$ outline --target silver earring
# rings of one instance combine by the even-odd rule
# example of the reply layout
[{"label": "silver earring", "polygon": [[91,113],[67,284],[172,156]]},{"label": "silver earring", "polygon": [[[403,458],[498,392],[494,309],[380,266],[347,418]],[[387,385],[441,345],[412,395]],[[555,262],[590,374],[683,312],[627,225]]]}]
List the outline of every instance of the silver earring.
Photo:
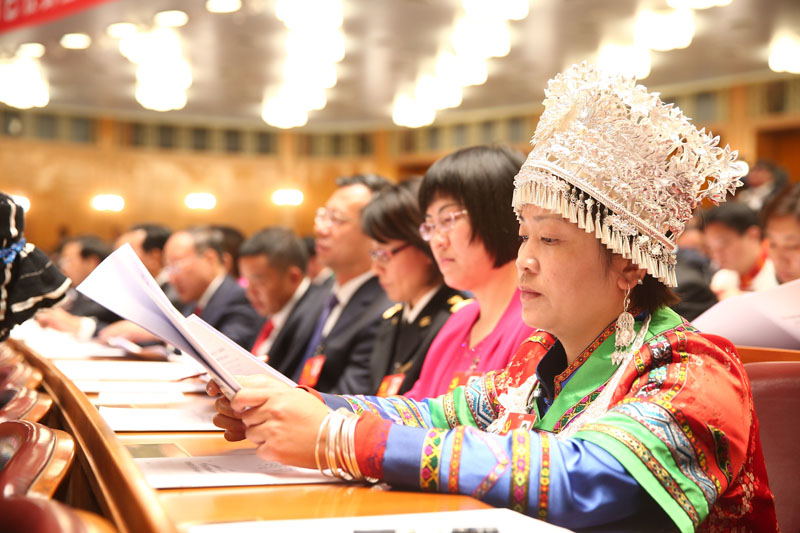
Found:
[{"label": "silver earring", "polygon": [[624,309],[617,319],[615,329],[615,349],[612,355],[612,362],[616,365],[621,364],[629,347],[635,338],[634,322],[634,318],[628,311],[630,303],[629,297],[631,289],[628,285],[623,303]]}]

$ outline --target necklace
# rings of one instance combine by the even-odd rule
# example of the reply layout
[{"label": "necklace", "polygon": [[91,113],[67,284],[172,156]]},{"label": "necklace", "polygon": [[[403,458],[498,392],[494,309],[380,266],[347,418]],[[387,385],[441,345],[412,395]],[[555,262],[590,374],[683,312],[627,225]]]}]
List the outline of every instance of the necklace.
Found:
[{"label": "necklace", "polygon": [[469,356],[471,353],[472,361],[470,366],[468,372],[473,372],[476,370],[481,358],[482,354],[477,351],[474,347],[472,348],[468,347],[468,341],[464,341],[462,344],[462,348],[464,349],[466,355]]}]

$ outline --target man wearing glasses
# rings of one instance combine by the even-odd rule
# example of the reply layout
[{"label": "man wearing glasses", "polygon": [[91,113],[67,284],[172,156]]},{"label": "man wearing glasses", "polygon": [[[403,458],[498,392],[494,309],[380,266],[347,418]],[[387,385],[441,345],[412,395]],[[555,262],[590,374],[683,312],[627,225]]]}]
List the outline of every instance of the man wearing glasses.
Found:
[{"label": "man wearing glasses", "polygon": [[220,231],[209,227],[196,227],[174,233],[168,240],[164,248],[166,265],[170,283],[175,289],[181,301],[188,302],[182,310],[184,316],[194,313],[241,346],[247,349],[251,348],[265,320],[257,314],[247,299],[243,288],[227,273],[223,260],[223,236]]},{"label": "man wearing glasses", "polygon": [[373,195],[388,186],[389,182],[380,176],[366,174],[337,179],[337,189],[318,211],[315,220],[316,251],[321,263],[331,269],[334,278],[325,287],[330,286],[329,293],[317,318],[314,330],[301,359],[297,361],[290,374],[299,384],[315,387],[318,391],[340,394],[357,394],[370,392],[370,356],[382,313],[391,304],[371,270],[371,242],[361,229],[360,214]]}]

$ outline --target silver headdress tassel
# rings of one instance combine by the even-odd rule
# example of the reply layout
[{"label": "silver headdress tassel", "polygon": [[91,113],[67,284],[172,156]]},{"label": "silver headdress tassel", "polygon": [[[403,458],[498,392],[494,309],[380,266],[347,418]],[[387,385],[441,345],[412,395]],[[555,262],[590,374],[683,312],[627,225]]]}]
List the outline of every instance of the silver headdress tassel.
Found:
[{"label": "silver headdress tassel", "polygon": [[675,268],[676,240],[698,203],[707,198],[718,204],[743,183],[738,179],[746,173],[746,165],[736,161],[737,151],[717,146],[719,139],[693,126],[677,107],[662,102],[657,93],[650,93],[631,78],[609,76],[584,63],[569,68],[549,82],[544,103],[545,108],[532,140],[533,149],[515,179],[514,209],[519,214],[523,206],[531,204],[556,212],[598,238],[609,249],[629,259],[668,286],[676,287]]}]

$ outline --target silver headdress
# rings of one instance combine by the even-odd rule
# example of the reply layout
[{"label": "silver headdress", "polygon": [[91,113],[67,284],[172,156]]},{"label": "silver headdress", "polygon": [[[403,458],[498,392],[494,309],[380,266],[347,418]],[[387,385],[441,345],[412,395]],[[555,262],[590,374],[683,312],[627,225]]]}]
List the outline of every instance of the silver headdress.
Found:
[{"label": "silver headdress", "polygon": [[589,233],[593,232],[611,250],[629,259],[668,286],[676,286],[675,271],[676,241],[697,204],[707,197],[717,204],[743,183],[738,179],[746,173],[746,165],[736,161],[737,152],[718,146],[719,138],[697,129],[677,107],[662,102],[657,93],[650,93],[631,78],[609,76],[584,63],[569,68],[549,82],[544,103],[545,108],[532,139],[533,148],[515,179],[513,206],[518,215],[525,205],[531,204],[559,213]]}]

